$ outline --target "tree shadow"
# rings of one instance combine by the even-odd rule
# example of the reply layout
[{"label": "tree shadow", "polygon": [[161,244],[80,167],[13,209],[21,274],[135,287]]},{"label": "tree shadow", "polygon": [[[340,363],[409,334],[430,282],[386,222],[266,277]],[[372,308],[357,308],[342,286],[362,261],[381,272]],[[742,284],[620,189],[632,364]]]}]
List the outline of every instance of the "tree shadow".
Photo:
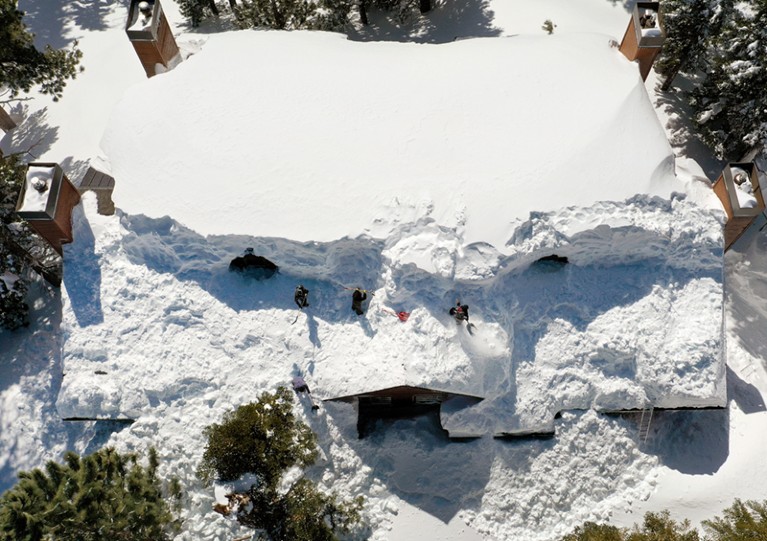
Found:
[{"label": "tree shadow", "polygon": [[22,122],[3,139],[3,151],[7,153],[26,153],[25,161],[33,161],[38,159],[49,151],[58,138],[59,127],[47,124],[47,106],[26,116]]},{"label": "tree shadow", "polygon": [[676,155],[688,158],[696,162],[707,175],[707,179],[695,179],[713,182],[718,178],[726,162],[716,158],[711,148],[701,141],[697,134],[692,113],[686,99],[686,94],[696,86],[698,82],[687,77],[683,74],[678,74],[675,79],[675,86],[665,93],[656,88],[655,97],[655,108],[662,108],[669,118],[665,128],[669,136],[669,142],[674,149]]},{"label": "tree shadow", "polygon": [[48,0],[20,0],[19,9],[25,12],[23,21],[35,35],[36,47],[41,49],[46,45],[50,45],[58,50],[69,46],[78,38],[67,30],[71,23],[84,31],[98,31],[107,29],[109,17],[118,5],[127,8],[131,0],[72,0],[52,2]]},{"label": "tree shadow", "polygon": [[636,4],[637,0],[608,0],[608,2],[615,6],[620,4],[628,13],[632,12]]},{"label": "tree shadow", "polygon": [[56,448],[73,449],[86,426],[64,426],[55,406],[63,375],[62,369],[61,336],[62,307],[60,291],[38,277],[30,283],[28,299],[35,299],[30,308],[30,327],[12,332],[0,330],[0,411],[14,413],[0,416],[0,457],[0,494],[15,483],[18,470],[40,466],[47,459],[52,458]]},{"label": "tree shadow", "polygon": [[75,186],[79,186],[80,183],[88,169],[90,164],[89,160],[77,160],[70,156],[62,160],[60,164],[67,177]]},{"label": "tree shadow", "polygon": [[74,242],[65,247],[64,282],[73,312],[80,327],[86,327],[103,323],[104,317],[101,302],[101,271],[98,257],[95,252],[95,239],[82,204],[75,207],[72,212],[73,234]]},{"label": "tree shadow", "polygon": [[767,296],[767,276],[763,271],[767,258],[762,254],[767,254],[767,230],[760,230],[760,224],[764,226],[764,220],[757,220],[754,225],[746,231],[727,253],[725,275],[725,292],[729,318],[733,334],[739,346],[754,358],[759,360],[763,367],[767,368],[767,313],[764,308],[764,300]]},{"label": "tree shadow", "polygon": [[485,37],[493,37],[501,35],[501,29],[493,26],[494,12],[489,8],[490,0],[445,0],[441,2],[434,1],[433,9],[425,14],[414,14],[413,19],[400,23],[395,13],[382,11],[370,7],[368,13],[370,26],[357,25],[348,31],[348,39],[355,41],[391,41],[425,43],[445,43],[464,38]]}]

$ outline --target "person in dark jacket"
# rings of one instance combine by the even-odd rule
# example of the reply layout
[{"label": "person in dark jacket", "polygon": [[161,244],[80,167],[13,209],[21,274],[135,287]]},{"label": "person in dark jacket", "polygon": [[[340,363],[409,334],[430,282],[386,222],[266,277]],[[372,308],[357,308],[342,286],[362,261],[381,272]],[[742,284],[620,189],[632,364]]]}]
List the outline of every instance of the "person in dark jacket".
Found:
[{"label": "person in dark jacket", "polygon": [[308,300],[308,296],[309,290],[302,285],[298,285],[295,289],[294,300],[297,305],[299,309],[309,306]]},{"label": "person in dark jacket", "polygon": [[469,322],[469,309],[468,305],[462,305],[459,299],[456,305],[449,310],[450,315],[456,319],[456,323],[459,324],[463,321]]},{"label": "person in dark jacket", "polygon": [[364,290],[358,288],[354,290],[352,297],[353,299],[352,305],[352,309],[357,315],[361,315],[364,313],[362,307],[362,302],[367,299],[367,292]]}]

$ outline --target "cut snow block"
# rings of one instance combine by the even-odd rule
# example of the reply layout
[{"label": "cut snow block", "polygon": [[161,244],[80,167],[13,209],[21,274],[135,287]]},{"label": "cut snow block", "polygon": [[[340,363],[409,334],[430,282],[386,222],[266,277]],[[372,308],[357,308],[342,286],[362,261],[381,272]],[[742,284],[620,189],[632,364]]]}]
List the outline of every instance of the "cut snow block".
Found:
[{"label": "cut snow block", "polygon": [[[126,32],[149,78],[170,68],[179,54],[179,50],[159,0],[131,0],[128,18],[126,25]],[[156,69],[159,64],[163,69]]]},{"label": "cut snow block", "polygon": [[713,185],[713,190],[721,202],[728,218],[725,228],[725,250],[729,249],[765,208],[765,202],[757,168],[753,162],[730,162]]},{"label": "cut snow block", "polygon": [[655,59],[660,52],[665,38],[665,33],[663,29],[659,2],[636,2],[633,12],[619,49],[630,61],[638,61],[642,81],[646,80]]},{"label": "cut snow block", "polygon": [[80,201],[80,196],[76,187],[68,180],[60,166],[56,163],[29,163],[26,178],[20,193],[16,208],[16,212],[22,219],[26,220],[35,231],[48,241],[59,254],[63,255],[62,244],[72,242],[72,224],[71,220],[72,210]]}]

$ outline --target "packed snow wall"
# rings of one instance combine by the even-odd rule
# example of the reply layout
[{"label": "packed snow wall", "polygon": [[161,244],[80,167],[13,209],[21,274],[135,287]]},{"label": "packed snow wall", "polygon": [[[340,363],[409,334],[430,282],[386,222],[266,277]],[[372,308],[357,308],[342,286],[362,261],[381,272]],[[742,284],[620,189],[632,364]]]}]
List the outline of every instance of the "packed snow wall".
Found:
[{"label": "packed snow wall", "polygon": [[[295,370],[309,375],[317,398],[330,398],[401,385],[418,386],[486,397],[479,405],[457,411],[443,410],[443,425],[455,436],[550,430],[556,413],[565,409],[723,406],[725,398],[722,340],[721,224],[716,216],[678,195],[670,199],[640,195],[623,202],[605,202],[536,214],[518,227],[503,258],[467,257],[453,230],[425,222],[385,241],[362,237],[329,243],[310,243],[236,235],[204,237],[170,219],[124,215],[103,218],[92,212],[79,217],[81,228],[96,220],[102,238],[94,251],[82,250],[75,244],[67,255],[71,269],[97,258],[100,269],[103,319],[73,333],[64,345],[65,376],[58,405],[61,416],[88,418],[136,418],[161,403],[223,393],[248,381],[254,390],[284,384]],[[280,265],[279,274],[268,280],[250,280],[227,270],[229,260],[247,246]],[[427,243],[443,255],[439,271],[429,271],[397,257],[404,246]],[[456,323],[447,311],[458,299],[470,305],[472,329]],[[361,317],[350,311],[351,287],[363,287],[371,293]],[[300,313],[292,302],[292,291],[299,282],[309,288],[310,307]],[[567,264],[539,260],[554,254],[569,259]],[[408,310],[409,320],[401,323],[393,314]],[[77,316],[77,297],[69,299]],[[146,314],[136,326],[135,313]],[[117,344],[105,351],[103,343]]]}]

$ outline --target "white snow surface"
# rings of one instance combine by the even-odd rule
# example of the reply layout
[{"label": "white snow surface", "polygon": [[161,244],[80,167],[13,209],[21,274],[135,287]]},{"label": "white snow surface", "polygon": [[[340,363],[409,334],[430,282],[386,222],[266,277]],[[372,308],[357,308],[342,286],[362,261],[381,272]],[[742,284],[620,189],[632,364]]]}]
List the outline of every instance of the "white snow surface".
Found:
[{"label": "white snow surface", "polygon": [[[382,239],[420,219],[459,229],[459,240],[466,244],[484,242],[501,250],[511,234],[514,220],[526,217],[530,210],[548,211],[568,205],[588,205],[597,200],[621,200],[638,193],[667,195],[675,188],[670,148],[635,70],[603,34],[580,34],[473,39],[438,45],[388,42],[358,43],[337,34],[313,32],[239,31],[210,36],[203,50],[166,75],[131,87],[115,109],[102,142],[116,180],[115,197],[124,211],[156,217],[168,215],[201,234],[239,234],[307,241],[329,241],[366,234]],[[570,54],[578,49],[578,63]]]},{"label": "white snow surface", "polygon": [[[27,212],[36,212],[45,211],[51,194],[50,189],[54,176],[55,169],[52,167],[33,166],[28,168],[24,197],[21,205],[17,210]],[[47,187],[42,191],[37,190],[34,186],[36,182],[44,182]]]},{"label": "white snow surface", "polygon": [[[321,219],[284,221],[293,208],[273,213],[266,232],[262,199],[285,206],[276,183],[241,186],[254,192],[222,197],[225,180],[196,173],[214,165],[241,178],[239,165],[262,150],[233,147],[260,134],[234,124],[232,138],[224,137],[208,108],[250,115],[260,106],[268,129],[284,135],[292,110],[271,111],[249,99],[238,103],[225,92],[199,101],[193,85],[164,104],[168,112],[188,110],[186,130],[165,123],[169,141],[163,142],[139,105],[152,111],[181,80],[203,63],[222,63],[207,53],[243,39],[313,42],[328,55],[371,55],[387,63],[391,54],[410,66],[442,45],[348,43],[329,35],[273,37],[274,33],[211,35],[197,54],[168,73],[147,81],[124,35],[125,5],[99,3],[100,32],[69,3],[61,9],[68,39],[80,38],[86,69],[57,104],[36,96],[24,125],[2,140],[3,150],[20,149],[45,133],[46,161],[60,161],[71,179],[84,172],[83,158],[98,158],[97,142],[114,103],[123,94],[102,140],[118,180],[116,216],[98,216],[93,194],[85,194],[74,215],[75,243],[65,246],[66,268],[61,291],[33,283],[30,330],[0,334],[0,491],[13,485],[16,473],[62,457],[64,451],[92,452],[107,444],[127,450],[159,449],[162,477],[178,476],[186,489],[179,540],[231,539],[248,533],[211,510],[217,496],[194,477],[203,449],[203,428],[237,406],[303,372],[317,398],[408,383],[487,396],[477,407],[443,411],[443,423],[456,433],[556,429],[555,439],[501,441],[486,436],[464,444],[449,443],[428,417],[382,424],[367,439],[357,440],[355,410],[347,404],[325,403],[317,415],[297,404],[296,411],[317,433],[323,458],[306,474],[324,489],[366,497],[365,517],[371,539],[555,540],[586,519],[631,524],[643,511],[670,508],[675,518],[708,519],[737,497],[761,499],[765,477],[753,468],[765,443],[764,370],[764,234],[744,235],[728,257],[726,306],[722,303],[721,210],[696,164],[686,158],[675,181],[669,153],[634,67],[600,42],[622,35],[630,16],[621,4],[592,0],[490,1],[484,35],[536,34],[548,17],[558,26],[553,36],[487,39],[443,44],[456,56],[474,49],[509,70],[499,50],[520,47],[537,56],[568,43],[591,50],[583,69],[610,66],[609,86],[622,95],[623,105],[606,96],[603,110],[574,83],[561,84],[556,96],[592,111],[580,136],[546,152],[530,142],[537,133],[503,132],[507,144],[491,163],[473,165],[496,173],[468,180],[472,189],[447,194],[434,181],[427,190],[391,197],[401,179],[384,179],[383,200],[366,199],[361,211],[336,220],[335,194],[313,177],[294,180],[308,192],[304,213],[330,207]],[[479,182],[493,183],[517,166],[505,157],[520,149],[543,155],[563,173],[535,186],[502,185],[492,197],[508,201],[499,226],[492,201],[477,199]],[[470,81],[451,79],[421,101],[419,87],[409,87],[401,110],[417,113],[432,100],[466,100],[473,85],[496,101],[494,115],[512,115],[503,99],[479,83],[506,81],[495,72]],[[726,410],[656,413],[649,444],[639,445],[635,420],[601,414],[598,410],[649,403],[660,405],[730,405]],[[227,272],[225,265],[247,245],[280,262],[283,272],[270,282],[249,282]],[[345,128],[363,129],[359,120],[325,91],[326,137],[352,146]],[[363,285],[375,292],[364,319],[350,315],[350,295],[340,285]],[[474,337],[457,327],[445,312],[458,296],[471,305]],[[422,143],[454,132],[435,123],[418,131],[407,117],[400,119],[407,133],[423,135]],[[299,281],[309,287],[311,308],[297,317],[290,292]],[[135,424],[60,421],[77,415],[137,416]],[[292,172],[300,155],[322,162],[312,149],[297,149],[286,163],[273,163],[274,174]],[[258,70],[253,49],[237,70],[242,81]],[[610,137],[642,141],[638,153],[610,145]],[[565,268],[533,262],[553,253],[570,258]],[[553,131],[577,132],[563,116],[547,118]],[[453,30],[449,4],[429,17]],[[185,50],[201,47],[198,33],[176,36]],[[184,162],[186,140],[196,144],[196,170]],[[158,158],[163,174],[144,178],[148,158]],[[397,161],[402,148],[360,155]],[[344,165],[375,176],[356,156],[345,156]],[[413,312],[406,324],[382,311],[382,307]],[[722,313],[724,305],[728,388],[724,388]],[[116,132],[116,122],[134,122],[147,132]],[[180,21],[176,6],[168,0],[163,5],[171,23]],[[633,117],[625,124],[609,117],[608,110]],[[552,76],[541,70],[526,75],[534,82]],[[575,197],[556,202],[553,186]],[[135,119],[122,112],[129,102],[137,104]],[[602,153],[608,176],[592,160]],[[304,94],[304,87],[286,87],[285,93]],[[413,167],[429,168],[413,152]],[[361,85],[352,71],[342,82]],[[449,98],[450,85],[467,93]],[[630,187],[622,181],[643,170]],[[518,113],[529,117],[535,101]],[[159,138],[141,146],[141,135]],[[51,138],[45,118],[57,128]],[[179,172],[191,172],[186,187]],[[126,148],[109,147],[120,138]],[[162,128],[168,116],[153,119]]]}]

